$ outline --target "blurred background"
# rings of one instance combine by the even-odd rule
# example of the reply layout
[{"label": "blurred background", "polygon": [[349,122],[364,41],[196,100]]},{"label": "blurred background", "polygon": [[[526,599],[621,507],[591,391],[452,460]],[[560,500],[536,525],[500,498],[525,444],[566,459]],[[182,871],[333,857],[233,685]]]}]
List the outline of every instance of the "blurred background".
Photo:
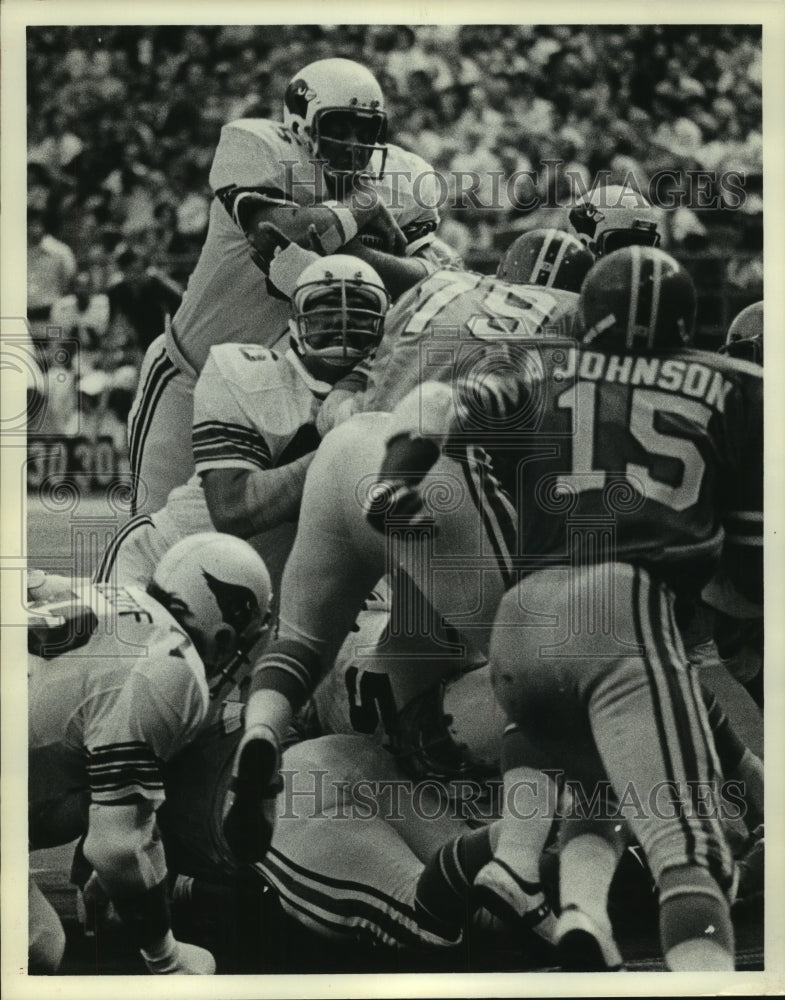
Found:
[{"label": "blurred background", "polygon": [[[241,116],[280,118],[284,88],[296,71],[315,59],[339,55],[359,60],[377,75],[388,99],[389,140],[419,153],[449,179],[458,171],[538,172],[537,184],[523,177],[516,198],[503,197],[494,208],[468,205],[442,209],[441,235],[475,270],[494,271],[500,254],[519,232],[545,225],[567,226],[568,170],[589,186],[601,170],[612,184],[633,177],[642,192],[663,169],[675,172],[658,186],[660,197],[686,190],[690,203],[663,212],[664,246],[685,263],[699,289],[698,346],[716,348],[738,309],[762,297],[761,32],[756,26],[404,26],[400,26],[40,27],[27,29],[28,320],[42,363],[45,400],[30,430],[103,442],[103,454],[89,457],[100,476],[124,454],[126,417],[143,351],[178,304],[206,231],[210,199],[208,172],[223,123]],[[719,178],[731,170],[742,176],[744,198],[731,198]],[[704,170],[701,206],[688,181]],[[559,171],[543,169],[544,160],[562,160]],[[61,460],[70,466],[75,456],[61,449]],[[546,204],[521,208],[534,195]]]}]

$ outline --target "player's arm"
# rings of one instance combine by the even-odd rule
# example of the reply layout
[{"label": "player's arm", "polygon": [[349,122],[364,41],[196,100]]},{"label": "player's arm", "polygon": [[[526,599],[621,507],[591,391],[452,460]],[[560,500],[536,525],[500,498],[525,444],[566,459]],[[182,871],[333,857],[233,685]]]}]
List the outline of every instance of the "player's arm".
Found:
[{"label": "player's arm", "polygon": [[166,881],[167,871],[163,847],[156,825],[153,804],[137,796],[117,803],[91,805],[88,834],[84,844],[84,853],[132,939],[141,952],[149,971],[156,974],[213,974],[216,964],[209,952],[204,949],[177,941],[172,933]]},{"label": "player's arm", "polygon": [[319,256],[335,253],[348,245],[355,246],[358,234],[366,230],[394,253],[403,253],[407,240],[390,213],[378,199],[373,199],[368,206],[333,200],[310,206],[301,206],[283,197],[274,200],[274,193],[256,190],[243,190],[233,185],[215,193],[248,240],[254,261],[281,293],[290,298],[300,272]]},{"label": "player's arm", "polygon": [[307,470],[316,452],[311,452],[291,462],[279,467],[264,469],[210,469],[202,474],[201,480],[211,518],[216,529],[243,538],[268,530],[284,522],[297,521]]},{"label": "player's arm", "polygon": [[[240,358],[241,370],[237,369],[230,347],[211,349],[194,391],[194,419],[192,439],[195,468],[199,476],[212,521],[217,530],[245,538],[297,518],[306,474],[314,452],[305,454],[285,465],[276,466],[277,449],[261,428],[276,419],[278,388],[275,356],[265,351]],[[266,390],[261,404],[258,396],[248,397],[245,390],[262,386]],[[262,404],[270,418],[264,417],[259,408]],[[249,407],[254,410],[253,420],[249,415]]]},{"label": "player's arm", "polygon": [[196,668],[203,669],[185,633],[173,627],[171,638],[164,637],[162,646],[149,652],[150,660],[131,672],[110,712],[95,722],[95,728],[86,734],[91,797],[88,831],[82,851],[152,973],[213,974],[216,965],[209,951],[176,941],[172,933],[168,903],[166,858],[154,814],[164,799],[161,765],[192,739],[206,712],[208,694]]}]

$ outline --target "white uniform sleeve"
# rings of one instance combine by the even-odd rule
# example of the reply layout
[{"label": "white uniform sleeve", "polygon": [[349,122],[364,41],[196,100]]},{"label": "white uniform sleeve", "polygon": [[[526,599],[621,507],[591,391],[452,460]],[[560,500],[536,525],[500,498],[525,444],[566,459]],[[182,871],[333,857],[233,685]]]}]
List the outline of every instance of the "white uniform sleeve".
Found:
[{"label": "white uniform sleeve", "polygon": [[208,180],[214,192],[232,186],[240,188],[262,189],[270,196],[285,197],[285,175],[283,161],[294,159],[292,140],[282,125],[261,119],[241,119],[223,126]]},{"label": "white uniform sleeve", "polygon": [[[196,472],[202,473],[215,468],[244,468],[252,471],[272,468],[273,458],[269,444],[247,415],[222,371],[217,352],[221,349],[212,348],[196,386],[194,396],[193,448]],[[261,383],[265,358],[273,365],[274,356],[263,348],[250,346],[239,350],[249,352],[248,363],[256,362],[260,369],[259,379]]]},{"label": "white uniform sleeve", "polygon": [[85,734],[91,795],[93,803],[112,803],[136,794],[156,805],[165,800],[161,766],[193,739],[206,715],[209,699],[204,668],[186,635],[172,626],[171,633],[150,650],[147,660],[138,661],[129,675],[110,710],[95,720]]}]

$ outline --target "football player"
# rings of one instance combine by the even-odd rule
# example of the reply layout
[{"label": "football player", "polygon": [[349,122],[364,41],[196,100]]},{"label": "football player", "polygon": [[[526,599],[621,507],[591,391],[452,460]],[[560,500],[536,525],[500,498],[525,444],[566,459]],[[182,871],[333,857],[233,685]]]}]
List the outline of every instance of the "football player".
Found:
[{"label": "football player", "polygon": [[[29,841],[31,849],[63,844],[84,836],[83,853],[152,973],[211,974],[216,970],[212,955],[207,950],[173,939],[169,916],[166,861],[156,823],[156,811],[165,799],[162,767],[209,725],[217,698],[238,681],[269,625],[270,578],[262,559],[243,541],[213,532],[191,536],[175,545],[161,561],[147,590],[98,586],[31,607],[29,689]],[[36,931],[35,918],[41,912],[39,892],[33,887],[30,968],[55,972],[61,953]]]},{"label": "football player", "polygon": [[333,255],[315,260],[299,276],[289,309],[289,345],[280,350],[245,344],[222,344],[211,348],[195,390],[193,440],[196,474],[184,485],[173,490],[163,510],[133,518],[109,545],[96,572],[95,581],[146,586],[159,559],[176,541],[194,532],[217,529],[250,540],[264,558],[276,589],[294,534],[305,475],[320,438],[314,422],[333,385],[375,352],[382,338],[390,298],[374,268],[351,255]]},{"label": "football player", "polygon": [[[691,280],[673,259],[654,248],[634,246],[611,253],[590,272],[581,291],[582,344],[559,351],[542,350],[528,370],[459,386],[460,421],[450,417],[451,435],[421,435],[422,420],[389,440],[382,472],[393,508],[412,522],[423,514],[413,481],[428,486],[427,468],[462,441],[487,440],[491,454],[515,441],[524,463],[500,465],[503,487],[516,514],[518,547],[509,566],[518,572],[499,608],[490,648],[495,692],[510,721],[503,751],[504,781],[538,780],[532,764],[577,778],[590,800],[606,777],[619,801],[633,793],[642,807],[614,815],[627,820],[645,854],[659,890],[661,940],[666,963],[671,970],[732,970],[733,930],[729,914],[731,867],[718,801],[721,772],[696,677],[690,670],[673,614],[674,595],[696,596],[723,557],[733,569],[733,583],[747,600],[761,601],[762,563],[759,539],[762,492],[762,379],[757,365],[690,349],[696,297]],[[562,915],[556,932],[567,967],[608,969],[621,963],[605,911],[608,887],[620,855],[622,827],[611,812],[606,823],[565,823],[560,875]],[[542,846],[533,826],[507,815],[494,862],[478,875],[477,884],[532,883]],[[429,401],[449,415],[456,404],[450,389],[439,385]],[[751,527],[743,536],[731,528],[739,518]],[[495,443],[489,437],[489,422],[496,424]]]},{"label": "football player", "polygon": [[456,365],[477,365],[481,357],[498,354],[506,345],[534,338],[570,336],[577,312],[578,294],[582,281],[595,259],[575,236],[555,229],[534,230],[517,238],[502,257],[495,277],[443,268],[424,279],[395,303],[387,318],[384,340],[374,359],[362,392],[356,392],[337,415],[331,402],[319,416],[322,434],[355,411],[389,411],[420,381],[450,377]]},{"label": "football player", "polygon": [[[714,637],[722,662],[732,675],[744,685],[761,709],[763,704],[763,607],[745,599],[731,583],[732,569],[722,565],[720,570],[704,591],[703,598],[715,611]],[[763,366],[763,301],[745,307],[732,321],[720,353]],[[760,531],[762,522],[753,524],[750,531],[749,517],[734,524],[734,531],[756,543],[762,543]]]},{"label": "football player", "polygon": [[213,200],[206,239],[182,303],[165,334],[152,343],[143,363],[137,396],[129,416],[129,456],[136,489],[135,512],[149,512],[162,508],[171,489],[187,481],[194,468],[191,450],[184,446],[191,427],[194,384],[213,346],[229,342],[271,347],[287,332],[288,299],[302,270],[318,256],[347,250],[373,265],[394,297],[436,266],[426,260],[438,221],[434,191],[434,171],[419,157],[387,142],[387,119],[381,87],[367,68],[347,59],[322,59],[307,66],[292,79],[285,93],[282,121],[243,119],[224,125],[210,172]]}]

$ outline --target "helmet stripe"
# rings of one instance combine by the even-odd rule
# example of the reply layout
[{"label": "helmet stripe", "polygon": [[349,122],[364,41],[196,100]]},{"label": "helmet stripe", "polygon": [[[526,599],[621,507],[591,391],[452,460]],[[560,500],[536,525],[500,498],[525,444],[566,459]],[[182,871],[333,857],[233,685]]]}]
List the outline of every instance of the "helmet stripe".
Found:
[{"label": "helmet stripe", "polygon": [[544,281],[540,281],[540,273],[547,260],[549,250],[552,244],[556,231],[552,229],[548,229],[544,235],[541,247],[538,255],[531,270],[530,282],[536,284],[541,284],[547,287],[551,280],[551,275],[547,271],[543,273]]},{"label": "helmet stripe", "polygon": [[652,261],[653,267],[652,294],[652,300],[650,310],[650,318],[647,343],[649,348],[654,347],[657,327],[660,302],[662,271],[662,260],[658,257]]},{"label": "helmet stripe", "polygon": [[559,271],[560,266],[567,251],[568,245],[568,240],[563,237],[565,236],[557,231],[552,231],[555,233],[554,244],[558,247],[558,251],[553,259],[550,274],[545,287],[550,287],[555,281]]},{"label": "helmet stripe", "polygon": [[632,348],[634,343],[635,327],[638,314],[638,305],[640,285],[640,275],[641,269],[640,250],[639,246],[632,246],[630,258],[631,273],[630,280],[630,301],[627,324],[625,343],[627,348]]},{"label": "helmet stripe", "polygon": [[640,269],[638,275],[637,310],[635,321],[635,330],[639,338],[648,346],[652,347],[650,338],[651,332],[653,298],[652,300],[653,285],[652,278],[654,266],[654,262],[649,255],[644,253],[643,249],[638,246],[637,251],[640,263]]}]

